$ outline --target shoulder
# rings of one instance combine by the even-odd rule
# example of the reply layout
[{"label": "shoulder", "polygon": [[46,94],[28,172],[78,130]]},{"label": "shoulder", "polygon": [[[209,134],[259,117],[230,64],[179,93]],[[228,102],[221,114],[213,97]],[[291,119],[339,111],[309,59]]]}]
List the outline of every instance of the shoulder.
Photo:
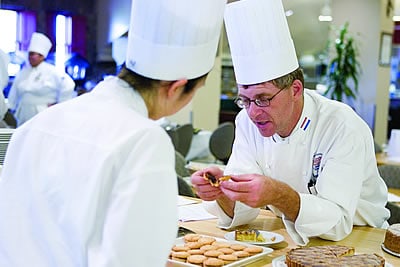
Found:
[{"label": "shoulder", "polygon": [[320,118],[324,118],[329,120],[333,122],[335,121],[343,123],[354,123],[358,124],[359,123],[363,124],[365,123],[361,117],[357,113],[354,109],[345,103],[330,99],[326,97],[321,95],[313,90],[305,90],[305,105],[314,105],[314,112],[316,112]]},{"label": "shoulder", "polygon": [[313,115],[317,120],[317,124],[316,129],[318,129],[322,132],[328,132],[332,131],[344,136],[347,132],[347,135],[363,136],[361,135],[369,136],[371,131],[368,125],[357,113],[353,108],[346,104],[323,96],[312,90],[307,90],[307,93],[305,90],[305,105],[313,106]]}]

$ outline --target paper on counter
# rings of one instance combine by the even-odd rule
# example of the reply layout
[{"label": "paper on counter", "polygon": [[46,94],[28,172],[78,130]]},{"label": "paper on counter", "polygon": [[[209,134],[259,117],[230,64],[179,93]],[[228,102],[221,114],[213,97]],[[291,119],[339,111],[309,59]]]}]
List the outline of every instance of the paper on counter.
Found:
[{"label": "paper on counter", "polygon": [[178,207],[181,206],[193,204],[200,202],[193,199],[189,199],[182,196],[178,196]]},{"label": "paper on counter", "polygon": [[388,195],[388,202],[400,202],[400,196],[398,196],[394,194],[389,192]]},{"label": "paper on counter", "polygon": [[196,221],[203,220],[216,219],[217,217],[207,212],[204,207],[201,203],[197,203],[199,204],[193,204],[180,206],[178,207],[179,221],[185,222],[188,221]]}]

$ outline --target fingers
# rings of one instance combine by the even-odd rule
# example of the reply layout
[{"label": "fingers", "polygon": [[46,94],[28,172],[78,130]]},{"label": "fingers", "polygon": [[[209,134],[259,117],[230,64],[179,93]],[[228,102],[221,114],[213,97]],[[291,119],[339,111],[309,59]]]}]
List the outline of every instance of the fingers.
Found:
[{"label": "fingers", "polygon": [[218,198],[223,194],[222,192],[218,187],[212,186],[208,179],[204,179],[205,174],[207,173],[213,176],[214,177],[218,177],[222,175],[222,170],[221,170],[217,167],[211,167],[202,170],[196,171],[196,172],[192,174],[191,179],[192,186],[193,186],[196,193],[201,199],[208,201],[214,200]]},{"label": "fingers", "polygon": [[247,174],[242,174],[244,175],[233,175],[231,176],[231,180],[237,182],[248,182],[252,180],[253,180],[252,176]]},{"label": "fingers", "polygon": [[204,179],[205,175],[207,174],[213,177],[219,177],[223,175],[223,174],[222,170],[217,167],[209,167],[195,172],[195,173],[192,174],[191,179],[192,184],[197,184],[202,185],[208,183],[208,179]]}]

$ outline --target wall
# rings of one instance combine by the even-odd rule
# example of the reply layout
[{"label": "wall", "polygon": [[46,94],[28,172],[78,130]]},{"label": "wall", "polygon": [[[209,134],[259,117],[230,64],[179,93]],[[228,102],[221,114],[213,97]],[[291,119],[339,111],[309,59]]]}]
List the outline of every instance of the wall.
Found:
[{"label": "wall", "polygon": [[[378,76],[377,87],[376,102],[377,106],[376,110],[375,123],[374,135],[376,140],[378,144],[383,144],[388,142],[387,137],[388,122],[389,104],[390,100],[388,87],[390,83],[390,67],[388,66],[386,67],[378,66]],[[386,8],[387,0],[380,0],[381,4],[380,15],[380,27],[382,32],[389,33],[393,33],[394,29],[394,24],[389,15],[389,19],[386,15]]]},{"label": "wall", "polygon": [[332,23],[336,28],[348,21],[350,31],[358,42],[359,53],[362,72],[359,79],[359,91],[358,98],[353,104],[356,111],[368,124],[372,130],[375,138],[378,143],[382,143],[386,142],[387,122],[390,76],[390,68],[379,66],[378,62],[379,58],[380,36],[382,31],[391,33],[393,30],[393,24],[391,21],[391,15],[386,18],[386,0],[336,0],[332,2],[332,11],[334,19]]}]

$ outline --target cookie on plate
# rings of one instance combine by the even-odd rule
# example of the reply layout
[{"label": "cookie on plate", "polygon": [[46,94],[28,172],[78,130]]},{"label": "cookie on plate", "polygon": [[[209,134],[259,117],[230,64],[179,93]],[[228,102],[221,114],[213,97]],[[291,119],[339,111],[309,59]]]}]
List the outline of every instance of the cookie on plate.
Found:
[{"label": "cookie on plate", "polygon": [[243,251],[247,246],[240,244],[233,244],[229,247],[232,249],[236,251]]},{"label": "cookie on plate", "polygon": [[191,255],[189,253],[185,251],[181,251],[177,252],[173,251],[171,254],[171,259],[176,260],[182,262],[186,262],[187,258]]},{"label": "cookie on plate", "polygon": [[250,256],[249,252],[247,252],[242,250],[240,251],[236,251],[233,253],[231,254],[234,255],[235,255],[239,258],[245,258]]},{"label": "cookie on plate", "polygon": [[217,257],[223,254],[221,251],[215,250],[209,250],[204,252],[204,256],[211,258],[219,258]]},{"label": "cookie on plate", "polygon": [[236,255],[230,254],[223,254],[217,257],[222,260],[223,260],[226,265],[236,261],[238,260],[238,257]]},{"label": "cookie on plate", "polygon": [[188,251],[190,248],[186,246],[180,245],[176,245],[172,247],[172,251],[177,251],[175,252],[184,251]]},{"label": "cookie on plate", "polygon": [[258,246],[250,246],[246,248],[242,251],[248,252],[251,255],[259,254],[259,253],[263,252],[263,248]]},{"label": "cookie on plate", "polygon": [[203,255],[190,255],[187,259],[187,261],[188,263],[196,265],[203,266],[203,262],[207,259],[207,257]]},{"label": "cookie on plate", "polygon": [[184,241],[187,242],[194,242],[198,241],[201,237],[201,235],[199,234],[195,234],[191,233],[193,234],[186,234],[184,237]]},{"label": "cookie on plate", "polygon": [[224,265],[224,261],[220,259],[214,258],[209,258],[203,262],[203,266],[206,267],[220,267]]},{"label": "cookie on plate", "polygon": [[216,250],[223,252],[225,254],[231,254],[236,251],[230,248],[222,247],[223,248],[219,248]]}]

